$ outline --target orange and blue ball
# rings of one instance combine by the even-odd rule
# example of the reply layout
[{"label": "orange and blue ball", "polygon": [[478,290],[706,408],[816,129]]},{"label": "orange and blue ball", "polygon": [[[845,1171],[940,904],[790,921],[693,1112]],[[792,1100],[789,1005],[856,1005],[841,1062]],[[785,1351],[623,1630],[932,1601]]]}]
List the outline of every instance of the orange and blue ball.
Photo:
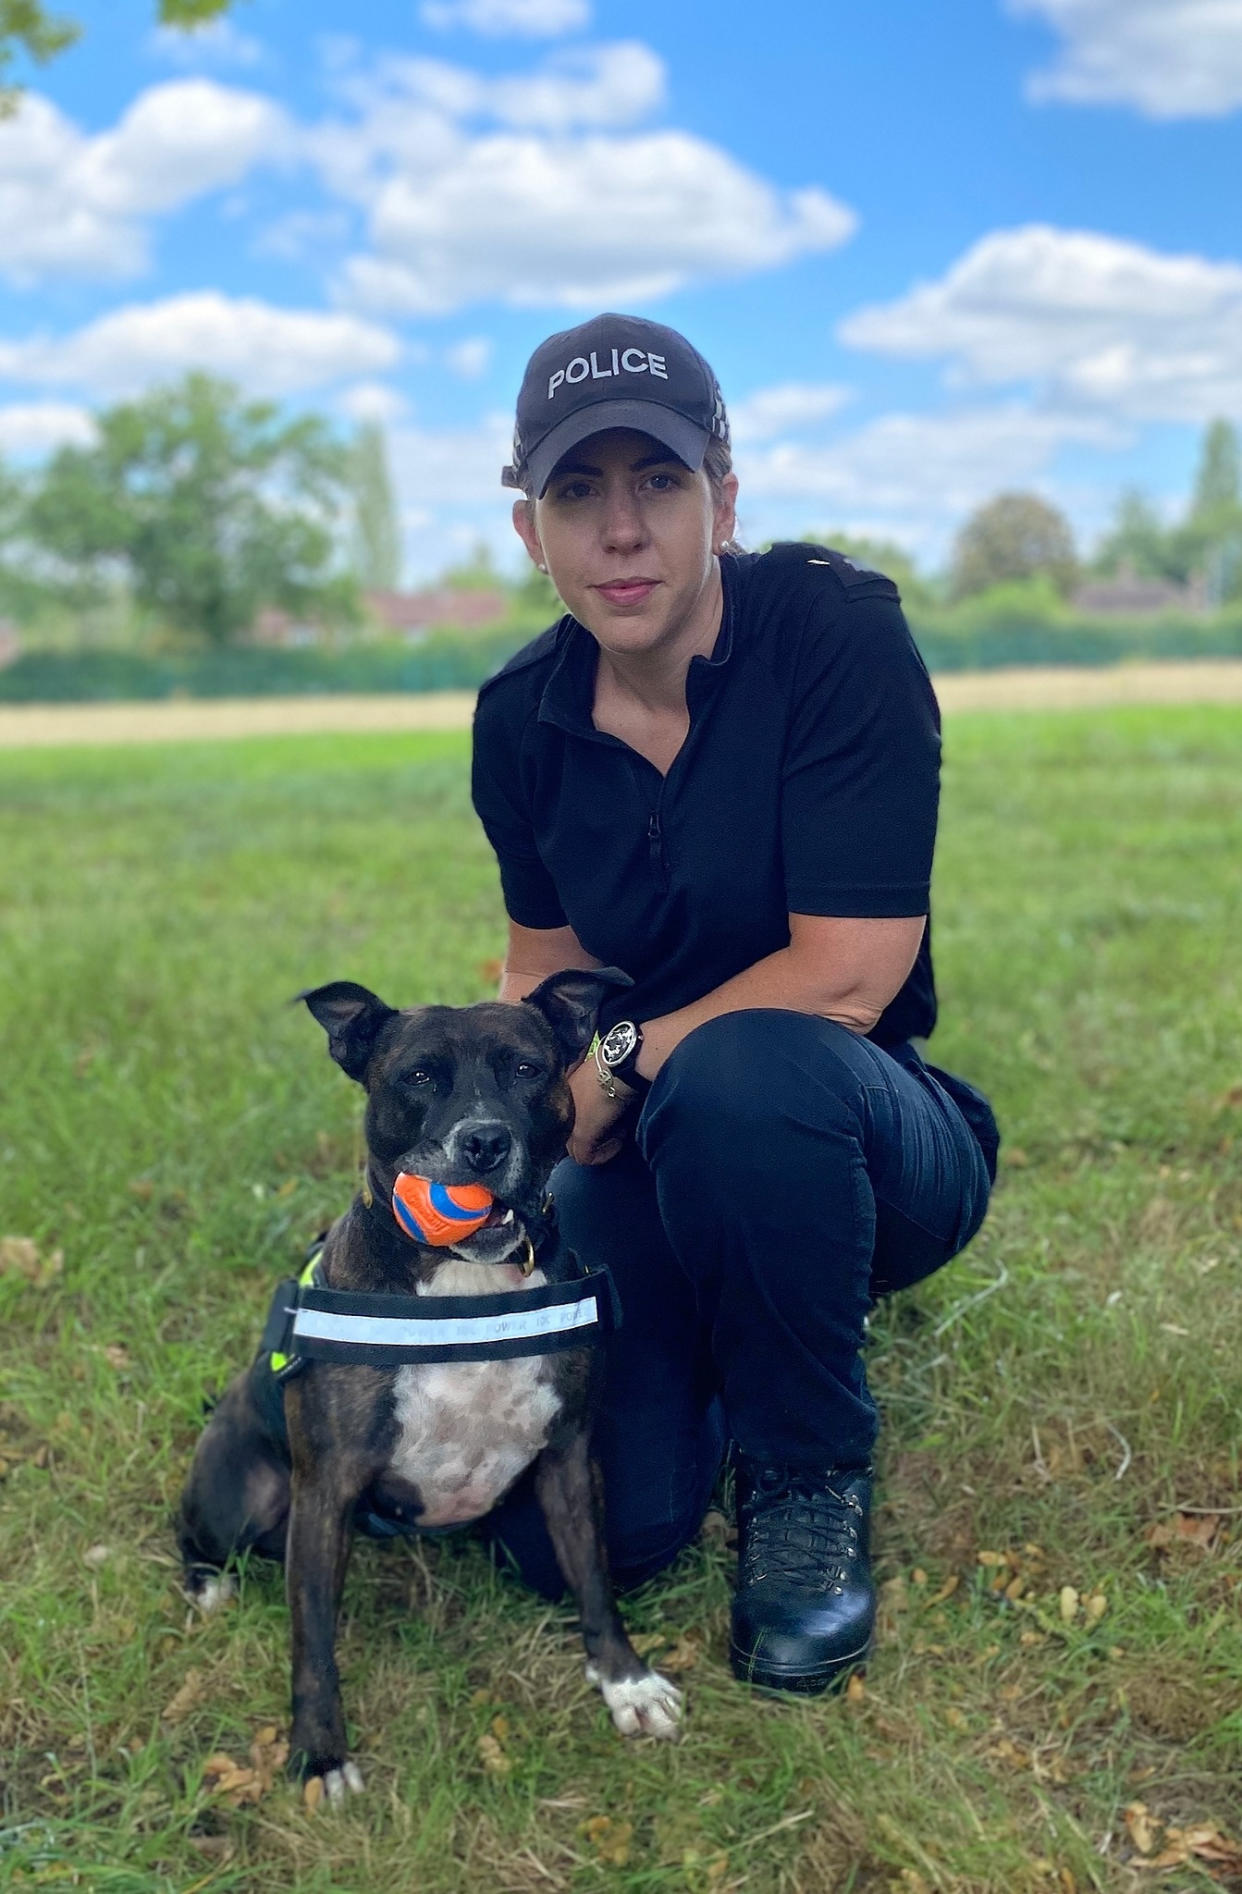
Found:
[{"label": "orange and blue ball", "polygon": [[447,1247],[474,1233],[487,1221],[494,1204],[493,1194],[481,1185],[446,1185],[412,1173],[400,1172],[396,1177],[392,1197],[393,1212],[401,1229],[415,1241],[433,1247]]}]

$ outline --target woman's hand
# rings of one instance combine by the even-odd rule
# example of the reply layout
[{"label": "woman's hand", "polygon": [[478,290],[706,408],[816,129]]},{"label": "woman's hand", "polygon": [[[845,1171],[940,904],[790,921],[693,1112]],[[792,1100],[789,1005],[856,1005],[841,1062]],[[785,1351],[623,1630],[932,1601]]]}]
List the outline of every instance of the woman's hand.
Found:
[{"label": "woman's hand", "polygon": [[601,1087],[593,1060],[588,1057],[571,1077],[570,1086],[575,1106],[575,1124],[567,1146],[571,1158],[583,1165],[596,1165],[608,1162],[622,1149],[627,1133],[623,1121],[628,1108],[637,1096],[617,1081],[618,1099],[610,1099]]}]

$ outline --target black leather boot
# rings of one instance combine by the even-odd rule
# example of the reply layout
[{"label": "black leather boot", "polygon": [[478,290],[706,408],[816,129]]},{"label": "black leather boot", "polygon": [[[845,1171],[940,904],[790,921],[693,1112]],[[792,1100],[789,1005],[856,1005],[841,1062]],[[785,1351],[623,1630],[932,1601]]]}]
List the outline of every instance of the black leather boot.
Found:
[{"label": "black leather boot", "polygon": [[869,1561],[870,1469],[825,1469],[812,1471],[762,1463],[739,1453],[737,1471],[739,1546],[738,1587],[733,1607],[731,1657],[735,1675],[763,1687],[814,1695],[843,1680],[866,1655],[874,1627],[876,1602]]}]

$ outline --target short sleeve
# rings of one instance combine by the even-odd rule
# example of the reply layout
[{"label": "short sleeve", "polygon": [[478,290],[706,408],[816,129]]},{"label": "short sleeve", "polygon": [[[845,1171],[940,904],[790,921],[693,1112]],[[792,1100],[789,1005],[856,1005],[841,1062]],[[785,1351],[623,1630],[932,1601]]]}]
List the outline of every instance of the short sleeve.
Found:
[{"label": "short sleeve", "polygon": [[545,929],[565,926],[566,918],[550,874],[538,854],[522,765],[521,747],[526,721],[522,706],[505,702],[510,695],[503,679],[484,689],[478,700],[474,722],[472,769],[472,797],[475,810],[497,858],[505,909],[511,919],[522,926]]},{"label": "short sleeve", "polygon": [[917,916],[928,912],[938,806],[940,741],[938,709],[931,683],[892,588],[884,583],[863,596],[812,608],[802,644],[782,777],[782,850],[789,911],[814,915],[877,918]]}]

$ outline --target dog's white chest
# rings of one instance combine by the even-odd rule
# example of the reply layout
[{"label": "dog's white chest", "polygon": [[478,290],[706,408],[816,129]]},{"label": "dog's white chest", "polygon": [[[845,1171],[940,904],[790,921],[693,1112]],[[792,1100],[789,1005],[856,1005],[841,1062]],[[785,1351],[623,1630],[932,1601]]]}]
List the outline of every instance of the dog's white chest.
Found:
[{"label": "dog's white chest", "polygon": [[[476,1519],[491,1509],[544,1446],[561,1405],[557,1392],[542,1378],[547,1360],[534,1355],[510,1360],[406,1366],[398,1371],[394,1391],[394,1413],[399,1431],[388,1471],[417,1488],[423,1505],[419,1525],[448,1526]],[[459,1295],[495,1291],[495,1284],[478,1265],[447,1263],[437,1274],[432,1294]],[[522,1287],[538,1287],[546,1278],[537,1270]]]}]

